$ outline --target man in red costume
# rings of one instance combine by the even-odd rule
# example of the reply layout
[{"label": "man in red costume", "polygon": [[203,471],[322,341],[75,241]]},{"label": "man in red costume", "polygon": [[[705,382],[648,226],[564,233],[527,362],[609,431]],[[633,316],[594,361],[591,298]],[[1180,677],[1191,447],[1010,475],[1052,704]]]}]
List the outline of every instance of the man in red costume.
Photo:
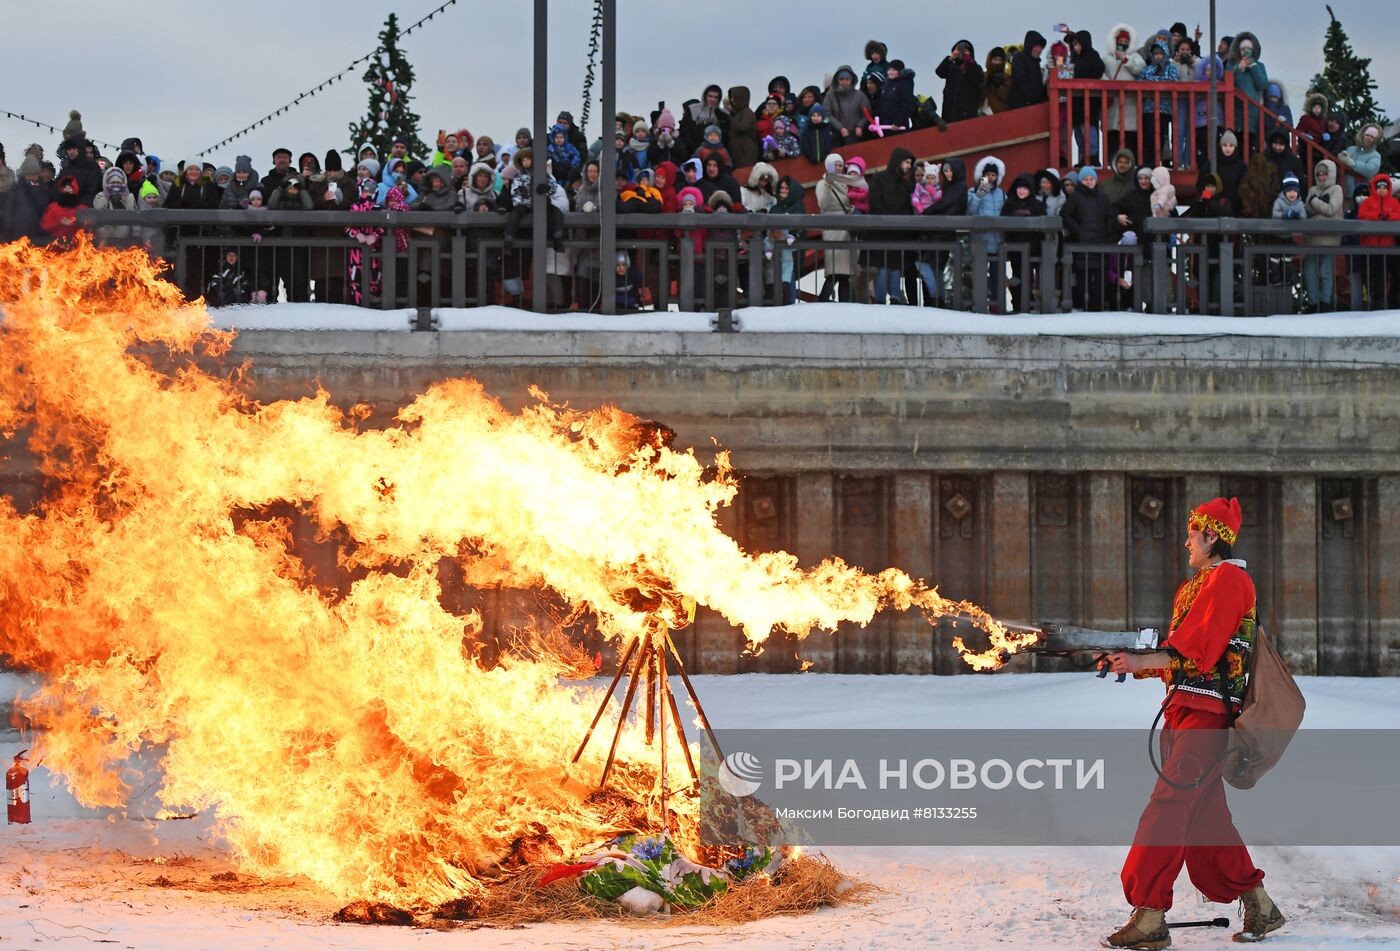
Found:
[{"label": "man in red costume", "polygon": [[1161,678],[1170,688],[1164,702],[1166,726],[1161,737],[1162,773],[1144,812],[1121,874],[1126,900],[1134,908],[1127,925],[1103,940],[1105,948],[1160,949],[1171,946],[1165,914],[1171,908],[1174,883],[1184,864],[1194,885],[1212,902],[1243,902],[1244,928],[1233,936],[1237,942],[1255,942],[1281,927],[1285,920],[1261,885],[1264,873],[1255,866],[1234,825],[1226,801],[1220,768],[1231,723],[1242,702],[1256,626],[1255,586],[1233,551],[1242,522],[1238,500],[1218,498],[1197,507],[1190,515],[1185,546],[1195,575],[1180,587],[1175,597],[1170,631],[1159,652],[1148,654],[1113,653],[1105,661],[1114,672]]}]

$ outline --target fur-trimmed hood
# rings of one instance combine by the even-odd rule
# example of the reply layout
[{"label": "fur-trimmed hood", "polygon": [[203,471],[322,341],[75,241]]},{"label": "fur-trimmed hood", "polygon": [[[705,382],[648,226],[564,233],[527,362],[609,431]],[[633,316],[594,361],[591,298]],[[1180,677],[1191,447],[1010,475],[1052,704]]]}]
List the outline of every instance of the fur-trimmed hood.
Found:
[{"label": "fur-trimmed hood", "polygon": [[1117,23],[1110,28],[1106,35],[1105,51],[1108,55],[1107,60],[1117,48],[1116,38],[1120,32],[1126,32],[1128,36],[1128,47],[1127,51],[1129,55],[1139,49],[1138,33],[1134,28],[1125,23]]},{"label": "fur-trimmed hood", "polygon": [[871,60],[873,52],[879,52],[883,63],[888,60],[888,50],[887,45],[877,40],[872,39],[867,42],[864,49],[864,56],[867,61]]},{"label": "fur-trimmed hood", "polygon": [[974,188],[981,179],[986,170],[990,167],[996,168],[997,176],[997,188],[1005,187],[1006,169],[1005,163],[995,156],[989,155],[979,160],[974,170]]},{"label": "fur-trimmed hood", "polygon": [[760,189],[761,179],[766,176],[770,179],[775,193],[780,178],[774,166],[766,162],[760,161],[752,167],[747,180],[747,186],[752,189]]},{"label": "fur-trimmed hood", "polygon": [[1322,118],[1325,122],[1330,106],[1327,97],[1319,92],[1312,92],[1305,96],[1303,114],[1310,114],[1314,105],[1320,103],[1322,106],[1323,114]]},{"label": "fur-trimmed hood", "polygon": [[1227,60],[1227,65],[1234,68],[1240,61],[1240,42],[1247,40],[1252,43],[1254,52],[1253,59],[1256,63],[1262,61],[1262,47],[1257,37],[1252,32],[1242,31],[1236,35],[1230,49]]}]

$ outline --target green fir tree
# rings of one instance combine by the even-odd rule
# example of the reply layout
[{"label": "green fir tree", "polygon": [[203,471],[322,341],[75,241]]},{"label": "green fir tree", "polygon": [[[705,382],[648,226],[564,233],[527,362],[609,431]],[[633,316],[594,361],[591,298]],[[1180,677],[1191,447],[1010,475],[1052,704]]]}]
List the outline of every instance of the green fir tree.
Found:
[{"label": "green fir tree", "polygon": [[1327,31],[1324,47],[1324,71],[1313,83],[1320,91],[1330,92],[1329,100],[1333,109],[1339,109],[1346,115],[1348,122],[1346,130],[1353,138],[1364,123],[1375,122],[1384,127],[1389,121],[1373,96],[1377,86],[1370,72],[1371,58],[1357,56],[1342,25],[1328,4],[1327,9],[1331,21]]},{"label": "green fir tree", "polygon": [[351,146],[348,152],[354,157],[366,142],[374,146],[381,160],[385,159],[394,140],[402,137],[408,144],[410,157],[426,161],[431,150],[418,138],[419,116],[410,109],[411,97],[410,92],[414,79],[413,68],[398,46],[399,28],[396,15],[390,12],[379,35],[380,47],[370,58],[369,66],[363,78],[369,88],[369,104],[365,118],[349,127]]}]

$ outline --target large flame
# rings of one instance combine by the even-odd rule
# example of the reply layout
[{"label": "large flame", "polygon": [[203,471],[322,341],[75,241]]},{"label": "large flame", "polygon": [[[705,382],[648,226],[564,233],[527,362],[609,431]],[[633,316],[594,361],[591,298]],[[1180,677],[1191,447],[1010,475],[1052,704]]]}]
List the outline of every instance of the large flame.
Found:
[{"label": "large flame", "polygon": [[[39,730],[40,754],[86,804],[120,806],[131,795],[122,768],[136,752],[159,755],[165,804],[213,809],[244,868],[259,874],[302,874],[342,896],[432,902],[470,889],[521,832],[546,827],[566,853],[590,845],[607,825],[602,807],[559,779],[598,699],[596,690],[560,684],[572,669],[569,654],[539,639],[489,665],[478,662],[480,618],[456,616],[440,602],[439,563],[454,559],[470,581],[549,591],[591,616],[608,639],[636,637],[654,614],[669,623],[686,595],[720,613],[759,645],[776,629],[802,636],[890,608],[967,616],[990,636],[986,651],[962,649],[974,668],[993,667],[1024,641],[969,604],[952,602],[896,569],[868,575],[834,558],[804,572],[789,553],[749,555],[716,527],[715,514],[737,491],[722,454],[714,476],[690,453],[670,449],[654,428],[614,408],[581,413],[537,397],[528,410],[511,414],[470,379],[435,384],[381,430],[332,405],[327,393],[264,405],[248,397],[238,372],[226,379],[196,363],[226,353],[232,336],[212,329],[203,306],[186,304],[142,252],[105,250],[84,243],[58,256],[21,243],[0,248],[0,429],[13,444],[26,441],[45,480],[43,499],[31,512],[0,496],[0,653],[45,675],[43,686],[17,704],[18,716]],[[314,518],[358,578],[344,596],[317,588],[291,551],[288,504]],[[619,791],[640,802],[654,793],[653,752],[629,729],[620,749]],[[581,766],[596,776],[604,744],[596,744]]]}]

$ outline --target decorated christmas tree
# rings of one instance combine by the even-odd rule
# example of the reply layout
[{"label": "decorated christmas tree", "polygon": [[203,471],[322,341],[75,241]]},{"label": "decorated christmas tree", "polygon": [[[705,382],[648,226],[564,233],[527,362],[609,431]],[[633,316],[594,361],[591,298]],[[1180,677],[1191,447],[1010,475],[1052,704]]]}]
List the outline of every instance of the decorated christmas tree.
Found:
[{"label": "decorated christmas tree", "polygon": [[1328,96],[1333,108],[1344,112],[1348,120],[1347,133],[1354,137],[1364,123],[1375,122],[1384,127],[1388,120],[1372,95],[1377,86],[1370,72],[1371,59],[1357,56],[1342,25],[1328,4],[1327,9],[1331,21],[1327,31],[1324,47],[1324,69],[1322,74],[1314,79],[1313,87]]},{"label": "decorated christmas tree", "polygon": [[431,150],[418,138],[419,116],[410,109],[411,97],[410,92],[414,77],[412,67],[398,46],[399,28],[396,15],[390,12],[379,36],[380,46],[371,59],[363,78],[369,88],[368,110],[363,120],[349,126],[351,142],[348,152],[354,156],[365,143],[373,145],[383,160],[394,140],[401,137],[408,143],[410,156],[426,160]]}]

